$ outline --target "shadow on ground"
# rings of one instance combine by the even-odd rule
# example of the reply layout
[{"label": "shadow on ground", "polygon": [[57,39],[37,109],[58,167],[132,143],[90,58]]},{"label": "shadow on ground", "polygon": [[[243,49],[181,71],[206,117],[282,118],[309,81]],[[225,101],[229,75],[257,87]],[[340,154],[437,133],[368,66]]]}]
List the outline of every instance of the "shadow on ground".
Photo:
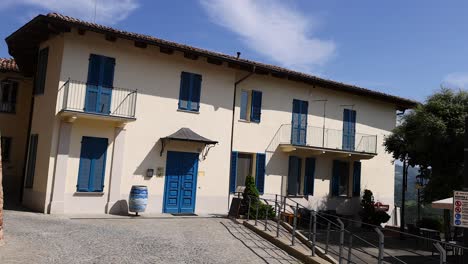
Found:
[{"label": "shadow on ground", "polygon": [[285,252],[264,239],[245,227],[234,220],[225,223],[221,222],[221,223],[228,231],[233,237],[237,239],[242,243],[255,254],[262,259],[267,263],[302,263],[296,259]]}]

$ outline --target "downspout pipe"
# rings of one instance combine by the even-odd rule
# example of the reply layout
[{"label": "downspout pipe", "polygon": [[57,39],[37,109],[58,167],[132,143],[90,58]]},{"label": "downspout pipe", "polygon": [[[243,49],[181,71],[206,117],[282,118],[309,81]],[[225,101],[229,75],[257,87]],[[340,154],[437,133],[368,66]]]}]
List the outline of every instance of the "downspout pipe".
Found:
[{"label": "downspout pipe", "polygon": [[24,165],[23,163],[21,182],[19,197],[19,203],[22,204],[23,200],[24,191],[27,166],[29,151],[30,137],[32,126],[33,116],[34,112],[35,98],[34,90],[35,92],[34,85],[33,86],[31,93],[30,107],[28,125],[26,139],[26,143],[24,155]]},{"label": "downspout pipe", "polygon": [[[254,65],[251,72],[250,72],[246,75],[234,83],[234,90],[233,97],[232,110],[231,131],[230,146],[229,165],[229,169],[230,167],[232,162],[232,157],[231,153],[233,152],[234,129],[235,117],[236,97],[237,93],[237,86],[241,83],[246,80],[254,74],[256,69],[256,66]],[[230,200],[230,191],[228,187],[228,199],[227,204],[228,210],[229,212]],[[230,168],[229,170],[229,177],[231,176],[230,173]]]}]

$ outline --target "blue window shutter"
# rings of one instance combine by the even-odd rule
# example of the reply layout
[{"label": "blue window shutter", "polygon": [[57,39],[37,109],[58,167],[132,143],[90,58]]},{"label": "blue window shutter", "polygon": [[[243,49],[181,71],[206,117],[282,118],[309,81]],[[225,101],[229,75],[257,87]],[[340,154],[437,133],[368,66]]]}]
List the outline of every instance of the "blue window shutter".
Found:
[{"label": "blue window shutter", "polygon": [[33,134],[30,136],[29,149],[27,164],[26,176],[25,185],[26,188],[33,188],[35,169],[37,151],[38,140],[38,136],[37,134]]},{"label": "blue window shutter", "polygon": [[115,68],[115,58],[107,57],[95,54],[91,54],[89,60],[86,95],[85,102],[85,111],[101,113],[106,114],[110,114],[110,110]]},{"label": "blue window shutter", "polygon": [[355,150],[355,135],[356,117],[356,111],[354,110],[350,110],[349,113],[349,122],[348,124],[349,128],[349,132],[348,136],[349,140],[349,149],[353,151]]},{"label": "blue window shutter", "polygon": [[102,63],[101,56],[95,54],[91,54],[89,58],[87,82],[88,85],[93,85],[97,86],[101,84],[100,82],[101,70],[101,65]]},{"label": "blue window shutter", "polygon": [[102,57],[102,74],[99,98],[100,100],[98,112],[100,113],[109,114],[111,113],[110,109],[112,97],[112,91],[114,78],[115,66],[115,59],[108,57]]},{"label": "blue window shutter", "polygon": [[106,138],[95,138],[93,158],[94,163],[93,188],[91,191],[98,192],[102,192],[104,187],[104,181],[106,161],[106,157],[108,141]]},{"label": "blue window shutter", "polygon": [[358,197],[360,196],[361,188],[361,162],[357,161],[356,160],[353,164],[353,196]]},{"label": "blue window shutter", "polygon": [[247,120],[247,110],[248,104],[249,92],[244,90],[242,90],[241,93],[240,111],[240,119],[245,120]]},{"label": "blue window shutter", "polygon": [[34,86],[34,94],[42,94],[44,93],[46,77],[47,70],[48,58],[49,48],[44,48],[39,51],[37,67]]},{"label": "blue window shutter", "polygon": [[342,147],[344,150],[348,150],[350,149],[349,140],[349,133],[350,133],[349,129],[350,115],[350,110],[348,109],[344,109],[343,114],[343,129],[342,134],[343,132],[342,139]]},{"label": "blue window shutter", "polygon": [[331,184],[331,192],[332,196],[337,196],[339,195],[339,191],[340,167],[340,161],[336,160],[334,160],[333,163],[332,175]]},{"label": "blue window shutter", "polygon": [[97,112],[106,114],[110,114],[111,112],[110,108],[111,106],[112,94],[112,90],[111,88],[107,88],[101,87],[99,95],[100,102],[98,111]]},{"label": "blue window shutter", "polygon": [[256,158],[256,187],[260,194],[262,194],[264,193],[265,181],[265,171],[266,159],[266,155],[263,153],[257,153]]},{"label": "blue window shutter", "polygon": [[192,74],[191,96],[191,105],[190,110],[195,111],[199,111],[200,102],[201,90],[202,76],[198,74]]},{"label": "blue window shutter", "polygon": [[104,180],[106,161],[106,154],[107,152],[108,138],[82,137],[78,177],[77,190],[79,192],[102,192],[104,185]]},{"label": "blue window shutter", "polygon": [[259,123],[261,119],[261,114],[262,96],[262,92],[253,90],[252,92],[251,109],[250,121]]},{"label": "blue window shutter", "polygon": [[289,158],[288,173],[288,177],[287,194],[290,195],[297,195],[298,193],[299,187],[299,183],[301,172],[301,159],[298,157],[294,156],[290,156]]},{"label": "blue window shutter", "polygon": [[237,166],[238,152],[233,151],[231,154],[231,161],[230,176],[230,180],[229,187],[230,193],[234,193],[236,189],[237,185]]},{"label": "blue window shutter", "polygon": [[101,67],[101,56],[93,54],[91,54],[89,60],[87,83],[85,102],[85,111],[90,112],[98,112],[99,110],[98,102],[99,98],[99,91]]},{"label": "blue window shutter", "polygon": [[300,125],[299,127],[300,117],[300,101],[295,99],[294,98],[293,103],[292,117],[291,134],[291,144],[299,144],[299,138],[300,140],[299,133]]},{"label": "blue window shutter", "polygon": [[291,133],[291,143],[295,145],[306,145],[307,128],[308,108],[308,101],[304,101],[295,99],[294,98],[293,103]]},{"label": "blue window shutter", "polygon": [[315,170],[315,162],[316,162],[315,158],[308,157],[310,158],[306,158],[305,171],[305,175],[304,194],[307,195],[313,195],[314,193]]},{"label": "blue window shutter", "polygon": [[102,77],[101,84],[103,87],[112,88],[113,86],[114,79],[115,65],[115,58],[101,56],[102,64]]},{"label": "blue window shutter", "polygon": [[12,82],[11,89],[12,89],[11,92],[10,103],[11,101],[11,112],[16,112],[16,106],[17,96],[18,86],[18,82]]},{"label": "blue window shutter", "polygon": [[1,137],[0,144],[1,142],[1,156],[2,154],[1,160],[5,162],[11,161],[10,160],[11,148],[11,144],[12,138],[10,137]]},{"label": "blue window shutter", "polygon": [[301,101],[301,108],[300,133],[299,135],[300,139],[300,143],[301,145],[305,145],[306,143],[307,129],[308,109],[308,101]]},{"label": "blue window shutter", "polygon": [[81,146],[80,158],[79,167],[78,177],[77,190],[79,192],[88,192],[90,191],[89,180],[89,175],[92,174],[92,168],[91,149],[88,147],[91,143],[91,138],[87,137],[83,137],[82,139]]},{"label": "blue window shutter", "polygon": [[182,72],[181,75],[181,80],[179,98],[179,109],[189,110],[190,94],[191,78],[190,74],[186,72]]}]

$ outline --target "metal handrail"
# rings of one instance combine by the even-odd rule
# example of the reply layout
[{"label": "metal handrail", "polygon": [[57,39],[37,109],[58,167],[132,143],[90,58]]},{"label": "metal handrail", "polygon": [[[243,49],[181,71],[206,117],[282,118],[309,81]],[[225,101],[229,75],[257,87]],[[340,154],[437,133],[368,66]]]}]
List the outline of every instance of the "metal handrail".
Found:
[{"label": "metal handrail", "polygon": [[[379,241],[378,243],[383,245],[383,241],[384,237],[382,231],[386,231],[406,234],[406,235],[444,245],[443,248],[451,247],[461,249],[468,249],[468,248],[454,244],[449,243],[437,240],[416,235],[396,230],[388,229],[383,227],[362,222],[363,221],[358,221],[322,212],[318,212],[314,210],[310,209],[295,201],[290,197],[280,195],[281,199],[279,200],[289,200],[297,206],[298,205],[302,208],[312,212],[316,212],[317,216],[321,217],[329,221],[329,225],[333,225],[337,227],[341,226],[325,217],[326,216],[350,222],[358,223],[362,225],[366,225],[373,228],[379,236]],[[402,263],[406,263],[406,262],[395,256],[389,253],[382,248],[378,247],[371,242],[355,234],[350,231],[345,229],[344,232],[351,236],[356,238],[368,245],[374,248],[379,249],[378,263],[381,263],[384,255],[388,256]],[[440,250],[438,247],[437,249],[439,252]],[[294,205],[288,204],[290,206]],[[442,254],[446,254],[445,252]],[[442,260],[442,256],[440,259]],[[339,255],[342,256],[342,254]]]},{"label": "metal handrail", "polygon": [[[58,90],[58,102],[62,102],[58,111],[68,110],[68,111],[93,113],[97,114],[128,118],[134,118],[136,109],[137,90],[133,89],[121,88],[113,86],[114,87],[102,87],[106,89],[106,95],[110,97],[107,102],[108,110],[98,109],[94,112],[90,112],[86,107],[88,96],[88,90],[90,87],[97,90],[103,88],[99,86],[80,81],[68,79]],[[104,103],[100,106],[103,107]]]},{"label": "metal handrail", "polygon": [[306,132],[304,134],[300,144],[295,144],[292,140],[292,124],[281,124],[270,141],[265,151],[268,152],[274,152],[279,145],[283,144],[304,145],[302,146],[316,147],[326,149],[350,151],[362,153],[370,153],[374,154],[377,153],[377,135],[366,134],[362,133],[354,133],[355,144],[348,149],[343,144],[343,130],[337,129],[314,126],[307,126]]},{"label": "metal handrail", "polygon": [[[324,219],[327,226],[326,233],[326,238],[323,244],[325,253],[330,252],[337,256],[339,263],[356,263],[351,259],[365,261],[361,255],[356,255],[356,251],[370,255],[375,258],[377,263],[383,263],[384,255],[401,263],[406,263],[405,261],[394,255],[386,251],[384,247],[384,236],[383,231],[388,231],[402,233],[401,231],[383,228],[382,226],[373,225],[350,219],[310,209],[289,197],[275,194],[275,199],[271,199],[260,197],[256,197],[246,196],[249,200],[249,206],[247,220],[251,221],[251,207],[256,210],[255,219],[255,225],[259,224],[257,220],[264,221],[264,231],[271,230],[268,227],[270,219],[265,210],[265,219],[258,219],[259,203],[263,203],[270,206],[275,209],[276,227],[276,237],[280,237],[280,233],[286,236],[290,236],[291,244],[294,245],[295,241],[296,233],[299,229],[297,225],[299,208],[304,209],[311,213],[308,231],[309,232],[308,241],[311,246],[311,254],[315,255],[315,248],[318,246],[316,238],[317,234],[317,224],[321,224],[316,218]],[[434,244],[441,257],[423,255],[408,249],[400,249],[420,256],[435,260],[440,260],[440,263],[446,263],[446,250],[447,246],[460,249],[467,249],[467,248],[453,244],[448,243],[403,232],[409,236],[435,242]],[[372,227],[379,237],[379,241],[374,243],[344,228],[344,221],[358,223]],[[286,211],[286,205],[293,209],[294,216],[292,228],[286,235],[279,227],[282,221],[281,213]],[[353,239],[363,242],[366,245],[378,250],[377,256],[361,250],[357,248],[353,251],[354,246]],[[339,246],[338,251],[329,246],[330,242],[330,232],[340,232]],[[253,199],[258,201],[255,208],[250,205]],[[345,245],[345,234],[348,235],[349,244]],[[435,244],[444,246],[437,247]],[[331,219],[336,219],[337,223]],[[332,230],[333,226],[337,230]]]}]

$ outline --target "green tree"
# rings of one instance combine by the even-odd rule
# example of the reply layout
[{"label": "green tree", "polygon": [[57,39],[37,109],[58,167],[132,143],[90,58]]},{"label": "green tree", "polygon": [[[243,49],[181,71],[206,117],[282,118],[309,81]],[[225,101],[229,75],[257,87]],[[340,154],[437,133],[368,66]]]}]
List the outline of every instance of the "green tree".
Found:
[{"label": "green tree", "polygon": [[384,145],[387,152],[391,153],[396,160],[404,161],[406,157],[410,166],[418,166],[420,175],[429,180],[424,190],[424,202],[429,202],[451,196],[454,189],[461,189],[463,181],[463,152],[464,130],[464,120],[468,113],[468,91],[456,91],[449,89],[443,88],[428,98],[425,103],[420,105],[402,117],[401,124],[395,128],[390,136],[386,137]]},{"label": "green tree", "polygon": [[249,205],[249,199],[250,201],[250,217],[253,218],[256,216],[256,211],[258,207],[258,219],[264,219],[267,214],[270,219],[275,217],[275,212],[273,207],[261,202],[259,198],[259,193],[256,187],[254,177],[247,175],[245,183],[245,191],[244,189],[242,204],[243,202],[243,207],[248,209]]},{"label": "green tree", "polygon": [[[376,210],[374,204],[374,199],[372,191],[365,189],[363,195],[361,202],[361,207],[360,216],[363,222],[367,224],[374,225],[379,225],[386,222],[390,219],[390,216],[385,212]],[[366,227],[371,227],[369,226],[363,226]]]}]

